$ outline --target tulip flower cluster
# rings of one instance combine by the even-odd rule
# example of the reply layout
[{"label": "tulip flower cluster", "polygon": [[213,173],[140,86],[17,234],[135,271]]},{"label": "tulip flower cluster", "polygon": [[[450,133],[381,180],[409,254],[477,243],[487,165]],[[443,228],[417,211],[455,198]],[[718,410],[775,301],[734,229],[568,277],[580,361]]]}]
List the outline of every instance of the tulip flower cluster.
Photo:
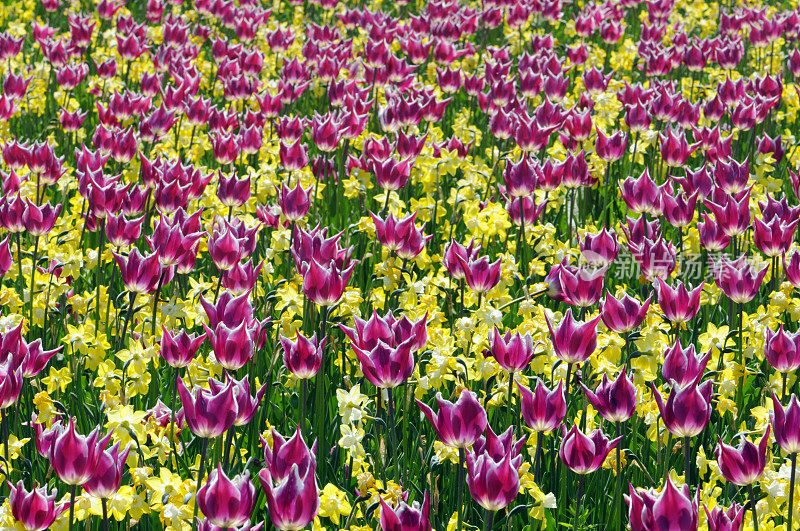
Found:
[{"label": "tulip flower cluster", "polygon": [[429,531],[572,529],[800,531],[800,139],[800,7],[796,1],[721,2],[674,0],[400,0],[396,1],[280,0],[9,0],[0,21],[0,529],[242,531],[272,530]]}]

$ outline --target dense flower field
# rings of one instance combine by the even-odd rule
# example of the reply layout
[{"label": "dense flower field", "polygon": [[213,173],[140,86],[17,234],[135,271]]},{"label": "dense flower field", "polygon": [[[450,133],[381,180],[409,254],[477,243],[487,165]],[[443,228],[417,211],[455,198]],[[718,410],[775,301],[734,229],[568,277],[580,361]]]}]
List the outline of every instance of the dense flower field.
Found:
[{"label": "dense flower field", "polygon": [[0,12],[0,279],[0,528],[5,529],[259,530],[346,529],[354,531],[596,529],[669,530],[800,530],[796,466],[800,445],[800,239],[800,134],[800,14],[796,0],[745,3],[678,0],[413,0],[342,2],[334,0],[7,0]]}]

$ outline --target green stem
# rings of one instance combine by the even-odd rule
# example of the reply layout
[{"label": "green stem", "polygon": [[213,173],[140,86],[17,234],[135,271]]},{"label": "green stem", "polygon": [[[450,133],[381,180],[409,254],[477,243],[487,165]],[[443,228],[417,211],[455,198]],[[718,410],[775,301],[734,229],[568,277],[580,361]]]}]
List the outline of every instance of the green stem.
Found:
[{"label": "green stem", "polygon": [[394,476],[396,483],[398,480],[400,466],[398,462],[398,448],[396,436],[395,425],[394,389],[392,388],[387,389],[388,397],[388,412],[389,428],[391,444],[391,455],[387,455],[387,461],[391,461],[394,466]]},{"label": "green stem", "polygon": [[749,486],[749,492],[751,504],[752,513],[753,521],[753,527],[754,531],[758,531],[757,509],[756,504],[755,493],[752,482]]},{"label": "green stem", "polygon": [[107,498],[101,498],[102,513],[103,523],[103,531],[109,531],[109,523],[107,507]]},{"label": "green stem", "polygon": [[693,486],[691,476],[691,437],[687,436],[684,436],[683,447],[684,445],[684,477],[685,483],[691,487]]},{"label": "green stem", "polygon": [[573,529],[579,529],[578,525],[580,520],[581,511],[583,496],[584,483],[585,477],[584,475],[579,475],[576,508],[574,516],[574,520]]},{"label": "green stem", "polygon": [[156,328],[157,324],[157,314],[159,301],[162,287],[166,272],[166,268],[162,268],[162,270],[157,286],[154,296],[153,305],[151,325],[151,339],[155,337]]},{"label": "green stem", "polygon": [[135,311],[135,301],[137,294],[136,292],[130,292],[129,299],[129,306],[128,311],[121,334],[118,340],[118,344],[121,346],[125,340],[125,336],[127,332],[128,326],[132,318]]},{"label": "green stem", "polygon": [[34,240],[34,248],[32,256],[31,271],[31,281],[29,299],[30,297],[30,311],[29,315],[30,323],[33,324],[34,308],[35,286],[35,278],[37,258],[39,241],[39,236],[37,235]]},{"label": "green stem", "polygon": [[459,460],[457,478],[457,531],[462,531],[463,523],[463,491],[464,479],[465,457],[466,456],[464,448],[459,448]]},{"label": "green stem", "polygon": [[[622,482],[621,459],[621,444],[617,444],[616,449],[616,480],[614,502],[618,519],[618,528],[622,528],[623,517],[623,513],[622,509],[623,507],[621,495],[622,493]],[[618,420],[615,424],[615,429],[616,437],[620,437],[621,428],[621,424]]]},{"label": "green stem", "polygon": [[197,524],[197,517],[198,511],[197,494],[201,486],[201,482],[203,477],[206,458],[207,451],[209,442],[209,438],[203,438],[203,441],[201,451],[201,456],[197,476],[197,482],[195,494],[195,499],[192,522],[192,531],[196,530]]},{"label": "green stem", "polygon": [[484,527],[484,531],[491,531],[493,525],[493,521],[495,512],[488,509],[485,510]]},{"label": "green stem", "polygon": [[794,505],[793,506],[794,498],[794,491],[796,474],[797,456],[797,452],[790,455],[791,466],[788,502],[788,521],[787,530],[791,531],[792,528]]},{"label": "green stem", "polygon": [[72,484],[70,490],[70,496],[69,519],[69,523],[68,527],[69,531],[73,531],[75,501],[76,493],[78,485]]},{"label": "green stem", "polygon": [[102,282],[103,251],[104,245],[104,230],[105,220],[103,219],[100,223],[98,234],[99,238],[98,245],[97,266],[96,271],[96,306],[95,334],[99,333],[100,318],[101,312],[100,289]]}]

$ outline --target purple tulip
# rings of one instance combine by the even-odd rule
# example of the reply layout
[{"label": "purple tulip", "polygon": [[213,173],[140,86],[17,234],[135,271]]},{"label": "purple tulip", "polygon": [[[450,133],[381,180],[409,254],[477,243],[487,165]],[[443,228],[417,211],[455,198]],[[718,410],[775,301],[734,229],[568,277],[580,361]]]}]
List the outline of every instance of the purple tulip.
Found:
[{"label": "purple tulip", "polygon": [[279,204],[282,212],[285,218],[291,221],[296,221],[303,218],[308,213],[310,206],[310,195],[311,189],[303,189],[298,179],[298,181],[293,189],[289,189],[285,183],[281,183],[281,189],[279,197]]},{"label": "purple tulip", "polygon": [[507,332],[503,338],[500,334],[496,326],[490,338],[491,349],[488,351],[503,369],[510,373],[517,372],[525,369],[528,365],[535,354],[536,347],[530,334],[527,333],[522,335],[518,332],[513,333]]},{"label": "purple tulip", "polygon": [[424,496],[422,507],[420,507],[418,501],[409,506],[405,500],[399,501],[396,507],[391,507],[381,496],[380,501],[381,505],[380,522],[382,531],[431,531],[431,525],[429,521],[430,505],[430,497],[427,491]]},{"label": "purple tulip", "polygon": [[772,424],[774,436],[776,441],[782,450],[788,454],[793,454],[800,453],[800,402],[797,395],[792,394],[788,405],[785,409],[778,399],[776,394],[773,391],[772,398],[774,409],[771,415]]},{"label": "purple tulip", "polygon": [[52,493],[48,493],[44,488],[34,488],[30,491],[26,490],[21,480],[14,486],[9,483],[10,493],[8,499],[12,517],[27,531],[43,531],[50,528],[58,517],[69,507],[69,503],[57,503],[57,490],[53,489]]},{"label": "purple tulip", "polygon": [[[255,396],[250,395],[250,382],[245,376],[239,381],[229,375],[227,375],[227,382],[233,386],[233,395],[237,411],[233,426],[243,426],[248,424],[255,415],[267,388],[267,383],[263,384],[256,392]],[[220,381],[210,378],[209,385],[212,393],[216,394],[223,391],[225,387]]]},{"label": "purple tulip", "polygon": [[625,497],[628,502],[631,531],[651,531],[655,530],[672,531],[697,531],[699,522],[699,506],[697,496],[691,497],[689,486],[685,485],[679,491],[668,476],[666,485],[660,495],[656,496],[646,491],[639,493],[631,486],[630,495]]},{"label": "purple tulip", "polygon": [[739,446],[735,448],[724,443],[720,437],[715,453],[721,472],[728,481],[740,486],[745,486],[754,483],[762,474],[766,464],[766,453],[771,429],[769,425],[757,448],[750,440],[742,438]]},{"label": "purple tulip", "polygon": [[771,366],[777,371],[785,374],[793,372],[800,368],[800,333],[791,334],[784,331],[783,323],[781,324],[777,332],[773,332],[769,327],[765,329],[764,351],[765,357]]},{"label": "purple tulip", "polygon": [[467,474],[467,481],[470,492],[474,500],[486,510],[495,511],[505,508],[512,502],[519,492],[520,488],[518,469],[522,462],[522,456],[518,455],[513,458],[514,446],[509,444],[500,455],[495,455],[487,445],[480,449],[476,449],[466,454]]},{"label": "purple tulip", "polygon": [[380,341],[374,348],[368,350],[362,349],[355,345],[352,346],[361,365],[361,370],[366,378],[377,387],[388,389],[394,388],[405,382],[412,375],[414,368],[414,358],[412,350],[415,339],[411,338],[394,348]]},{"label": "purple tulip", "polygon": [[562,426],[563,437],[559,450],[559,456],[568,468],[577,474],[584,475],[594,472],[600,468],[608,455],[621,441],[621,436],[611,441],[598,428],[587,436],[575,425],[568,431]]},{"label": "purple tulip", "polygon": [[52,467],[59,478],[68,485],[83,485],[91,478],[97,468],[98,462],[110,439],[110,434],[100,440],[97,428],[87,436],[77,434],[75,430],[74,419],[70,418],[69,423],[66,427],[62,427],[49,449],[49,459]]},{"label": "purple tulip", "polygon": [[600,305],[600,313],[603,323],[611,330],[618,333],[628,333],[640,326],[644,319],[650,306],[652,295],[643,304],[626,294],[618,300],[608,292],[605,298]]},{"label": "purple tulip", "polygon": [[741,531],[743,525],[744,507],[734,503],[731,507],[726,510],[717,505],[710,512],[707,506],[704,507],[707,517],[708,527],[709,531]]},{"label": "purple tulip", "polygon": [[605,373],[602,381],[594,393],[581,382],[581,385],[589,401],[602,417],[611,422],[623,422],[627,420],[634,414],[636,407],[637,393],[635,385],[629,379],[624,368],[614,381],[610,381]]},{"label": "purple tulip", "polygon": [[615,260],[620,249],[620,246],[615,233],[604,228],[599,233],[593,234],[587,233],[580,245],[581,251],[581,255],[589,265],[596,267],[603,267],[609,265]]},{"label": "purple tulip", "polygon": [[674,324],[679,324],[684,323],[692,319],[697,313],[699,309],[701,293],[705,283],[704,282],[695,288],[691,289],[687,289],[686,285],[681,282],[677,283],[675,288],[670,287],[660,276],[657,281],[658,304],[667,320]]},{"label": "purple tulip", "polygon": [[88,493],[96,497],[107,499],[110,498],[118,491],[121,484],[124,467],[131,448],[128,445],[120,454],[120,443],[116,443],[111,449],[103,451],[100,455],[96,467],[93,472],[92,477],[85,483],[84,488]]},{"label": "purple tulip", "polygon": [[347,268],[343,270],[333,261],[327,264],[320,264],[316,259],[312,259],[305,274],[303,276],[303,291],[307,298],[319,306],[330,306],[338,302],[342,295],[353,271],[354,265],[352,264]]},{"label": "purple tulip", "polygon": [[304,441],[302,433],[298,428],[293,436],[287,440],[273,428],[272,433],[273,443],[271,447],[262,439],[264,454],[265,467],[271,477],[282,479],[288,475],[292,466],[297,464],[299,476],[305,477],[308,470],[316,471],[316,441],[310,449]]},{"label": "purple tulip", "polygon": [[550,333],[551,340],[556,354],[559,358],[567,363],[579,363],[588,359],[596,349],[597,341],[596,328],[601,316],[586,322],[577,321],[573,317],[572,310],[568,309],[565,315],[555,329],[551,323],[550,318],[546,316],[546,320]]},{"label": "purple tulip", "polygon": [[230,480],[222,469],[222,465],[218,464],[217,469],[210,474],[207,481],[197,492],[196,501],[200,510],[212,524],[225,528],[241,526],[249,522],[256,499],[256,488],[245,473]]},{"label": "purple tulip", "polygon": [[153,253],[146,256],[142,256],[137,248],[133,248],[126,258],[114,252],[115,258],[119,267],[124,285],[129,292],[139,294],[146,294],[154,292],[156,288],[162,272],[162,267],[158,259],[158,255]]},{"label": "purple tulip", "polygon": [[517,382],[521,398],[521,413],[526,423],[533,431],[541,433],[549,433],[556,429],[562,423],[567,411],[567,406],[563,388],[563,381],[560,380],[557,387],[551,392],[540,379],[535,390],[531,391],[521,383]]},{"label": "purple tulip", "polygon": [[756,295],[769,267],[766,266],[759,270],[748,260],[744,254],[733,262],[725,256],[713,266],[715,282],[718,286],[733,302],[741,304],[751,301]]},{"label": "purple tulip", "polygon": [[561,285],[561,290],[567,303],[577,307],[584,308],[594,305],[601,298],[603,287],[603,283],[607,267],[595,268],[580,267],[574,271],[570,268],[563,268],[559,278]]},{"label": "purple tulip", "polygon": [[229,381],[225,387],[215,392],[203,389],[198,389],[191,393],[181,378],[177,378],[177,390],[183,405],[185,419],[191,431],[197,436],[203,438],[212,438],[220,436],[232,426],[237,417],[237,404],[234,398],[233,384]]},{"label": "purple tulip", "polygon": [[176,368],[187,367],[194,358],[198,349],[206,339],[206,335],[196,336],[193,334],[187,334],[185,330],[181,330],[179,334],[175,335],[166,328],[162,326],[162,333],[159,353],[169,366]]},{"label": "purple tulip", "polygon": [[298,464],[293,464],[285,477],[281,478],[272,477],[267,469],[263,469],[259,474],[259,479],[266,495],[270,518],[274,526],[280,530],[298,530],[304,528],[313,521],[319,510],[320,505],[319,490],[313,469],[308,469],[304,475],[300,476]]},{"label": "purple tulip", "polygon": [[350,340],[353,345],[365,350],[371,350],[381,343],[394,347],[398,346],[413,338],[412,350],[418,350],[424,347],[427,341],[427,313],[420,319],[412,322],[405,316],[398,320],[390,310],[382,318],[375,311],[370,319],[366,321],[357,316],[353,316],[355,326],[351,328],[340,325],[341,329]]},{"label": "purple tulip", "polygon": [[327,338],[323,338],[322,341],[318,341],[315,333],[312,337],[306,338],[301,332],[297,332],[297,339],[293,341],[283,336],[279,337],[284,353],[283,359],[286,367],[294,376],[300,379],[309,379],[314,377],[320,369],[325,345]]},{"label": "purple tulip", "polygon": [[650,384],[666,428],[676,437],[693,437],[699,434],[707,425],[710,419],[711,411],[712,382],[709,380],[700,385],[695,380],[684,387],[673,385],[666,403],[654,385]]},{"label": "purple tulip", "polygon": [[216,360],[225,370],[235,371],[245,366],[254,355],[257,341],[261,331],[261,324],[256,319],[251,322],[242,321],[235,327],[230,328],[223,323],[219,323],[214,330],[202,323],[215,355]]},{"label": "purple tulip", "polygon": [[441,442],[447,446],[454,448],[466,448],[474,443],[481,436],[488,424],[487,413],[477,399],[477,395],[473,391],[463,390],[455,403],[443,399],[441,393],[437,393],[436,398],[440,410],[438,415],[427,405],[418,400],[416,402],[433,426]]},{"label": "purple tulip", "polygon": [[662,366],[662,375],[666,381],[674,381],[679,387],[685,387],[691,383],[700,381],[711,356],[711,351],[707,352],[705,356],[701,357],[697,355],[694,345],[690,345],[685,349],[681,346],[679,337],[677,338],[674,345],[666,350],[664,356],[664,362]]},{"label": "purple tulip", "polygon": [[479,294],[483,294],[489,291],[499,283],[502,270],[501,258],[492,263],[486,255],[477,259],[466,259],[458,255],[457,258],[460,262],[465,275],[466,282],[471,290]]}]

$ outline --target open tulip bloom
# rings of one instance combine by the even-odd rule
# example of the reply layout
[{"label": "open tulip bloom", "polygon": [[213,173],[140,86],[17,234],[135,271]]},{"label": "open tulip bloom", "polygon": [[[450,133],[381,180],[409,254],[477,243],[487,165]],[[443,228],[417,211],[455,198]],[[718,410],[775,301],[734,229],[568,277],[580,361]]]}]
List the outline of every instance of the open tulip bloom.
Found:
[{"label": "open tulip bloom", "polygon": [[338,529],[365,531],[513,531],[542,529],[664,531],[797,530],[800,423],[800,145],[800,11],[796,1],[483,0],[270,0],[7,0],[0,24],[0,502],[0,529],[54,530],[203,531]]}]

